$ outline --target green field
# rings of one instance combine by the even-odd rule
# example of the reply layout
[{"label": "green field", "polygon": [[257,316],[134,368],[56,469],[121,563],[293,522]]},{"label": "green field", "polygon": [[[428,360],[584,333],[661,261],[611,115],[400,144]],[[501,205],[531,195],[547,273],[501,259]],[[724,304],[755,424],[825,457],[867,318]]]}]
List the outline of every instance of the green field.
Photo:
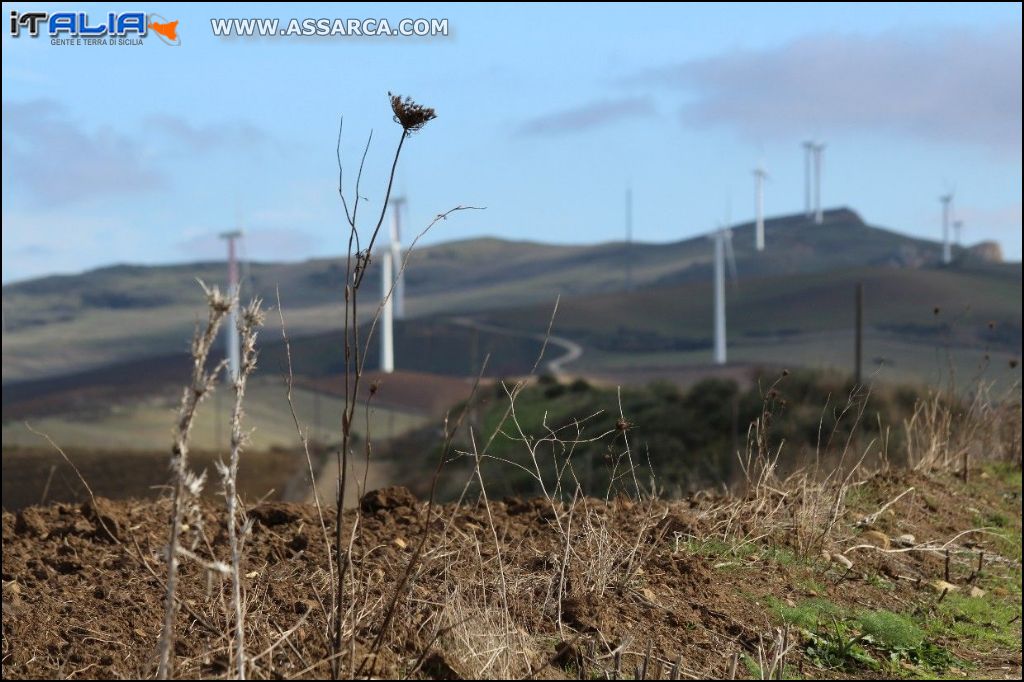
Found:
[{"label": "green field", "polygon": [[[177,411],[177,392],[164,391],[140,400],[109,404],[88,412],[79,410],[49,414],[28,420],[33,428],[48,435],[58,444],[80,448],[109,448],[120,451],[152,451],[169,450]],[[245,402],[246,426],[252,428],[251,445],[253,450],[293,449],[300,444],[287,402],[285,384],[273,377],[254,379],[248,389]],[[327,443],[338,440],[342,402],[339,398],[296,388],[293,397],[297,415],[312,440]],[[210,451],[227,451],[229,436],[229,419],[234,395],[221,386],[200,408],[192,432],[193,447]],[[386,408],[378,405],[369,410],[369,424],[372,437],[385,438],[425,424],[427,416],[413,412]],[[5,446],[24,446],[45,445],[45,441],[30,431],[23,421],[12,420],[3,424],[2,438]],[[360,406],[354,430],[360,438],[366,430],[366,409]]]}]

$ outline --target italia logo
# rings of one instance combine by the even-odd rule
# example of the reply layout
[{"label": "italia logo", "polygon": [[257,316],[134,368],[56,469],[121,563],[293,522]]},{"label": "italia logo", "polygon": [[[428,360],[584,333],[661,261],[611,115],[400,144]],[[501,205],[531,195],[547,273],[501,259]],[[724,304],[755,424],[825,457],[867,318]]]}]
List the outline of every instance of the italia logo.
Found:
[{"label": "italia logo", "polygon": [[42,33],[56,43],[79,39],[79,44],[93,44],[116,40],[120,45],[128,40],[140,44],[151,32],[167,45],[178,46],[182,43],[178,34],[178,20],[170,21],[158,14],[148,14],[143,12],[107,13],[103,19],[91,19],[87,12],[27,12],[21,13],[11,10],[10,15],[10,36],[21,37],[23,30],[29,37],[38,38]]}]

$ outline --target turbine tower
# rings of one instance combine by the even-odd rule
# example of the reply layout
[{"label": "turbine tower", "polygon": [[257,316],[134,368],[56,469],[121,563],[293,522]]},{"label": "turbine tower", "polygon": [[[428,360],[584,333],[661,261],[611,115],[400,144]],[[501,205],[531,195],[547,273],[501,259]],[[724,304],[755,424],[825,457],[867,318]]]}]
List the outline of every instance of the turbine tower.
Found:
[{"label": "turbine tower", "polygon": [[633,198],[631,186],[627,186],[625,197],[625,240],[626,244],[625,265],[625,287],[627,291],[632,289],[632,260],[633,222]]},{"label": "turbine tower", "polygon": [[382,302],[381,315],[380,356],[380,369],[382,373],[391,374],[394,370],[393,317],[393,291],[394,279],[392,263],[393,249],[386,248],[381,250],[381,298]]},{"label": "turbine tower", "polygon": [[805,216],[809,219],[812,215],[812,185],[811,176],[813,151],[816,144],[812,141],[803,141],[804,155],[805,195],[804,199],[805,211]]},{"label": "turbine tower", "polygon": [[948,193],[939,197],[942,204],[942,222],[943,236],[942,263],[947,264],[951,263],[952,257],[950,239],[950,223],[951,205],[953,198],[953,193]]},{"label": "turbine tower", "polygon": [[239,271],[237,259],[236,241],[244,235],[240,229],[220,233],[219,237],[227,241],[228,253],[228,296],[231,303],[226,336],[226,356],[228,360],[228,379],[233,384],[237,381],[240,371],[240,348],[238,322]]},{"label": "turbine tower", "polygon": [[711,236],[714,244],[714,340],[713,359],[715,364],[723,366],[727,362],[726,339],[725,277],[726,260],[729,260],[734,281],[736,277],[735,261],[732,246],[732,231],[725,225],[721,225],[717,231]]},{"label": "turbine tower", "polygon": [[814,205],[815,209],[814,216],[816,224],[821,225],[823,222],[823,215],[821,203],[821,186],[822,164],[822,154],[826,145],[823,143],[812,144],[812,148],[814,160],[814,174],[815,178],[814,185]]},{"label": "turbine tower", "polygon": [[768,177],[766,171],[759,165],[753,172],[755,179],[755,244],[757,251],[763,251],[765,246],[764,205],[764,194],[763,190],[764,180]]},{"label": "turbine tower", "polygon": [[394,299],[394,317],[398,319],[405,319],[405,288],[400,227],[400,216],[402,207],[406,202],[405,197],[393,197],[390,201],[391,209],[390,248],[393,270],[398,273],[393,295]]}]

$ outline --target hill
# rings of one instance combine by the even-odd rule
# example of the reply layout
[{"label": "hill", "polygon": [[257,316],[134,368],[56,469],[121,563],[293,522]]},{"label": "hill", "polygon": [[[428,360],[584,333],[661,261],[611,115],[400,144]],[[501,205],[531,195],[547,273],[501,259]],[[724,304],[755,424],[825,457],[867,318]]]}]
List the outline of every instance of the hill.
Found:
[{"label": "hill", "polygon": [[[213,283],[224,281],[224,265],[209,263],[148,267],[120,265],[71,276],[53,276],[4,286],[3,383],[58,375],[183,350],[203,301],[195,279]],[[474,239],[426,247],[413,253],[407,272],[409,314],[413,317],[466,314],[538,303],[550,306],[556,296],[583,296],[624,290],[627,260],[635,287],[648,289],[707,282],[711,248],[703,236],[665,244],[608,243],[589,246],[567,246],[489,239]],[[825,212],[825,224],[816,226],[801,215],[779,217],[767,221],[768,250],[758,255],[752,248],[752,224],[741,224],[734,228],[738,265],[744,279],[765,275],[780,276],[833,271],[856,267],[889,266],[915,269],[931,267],[938,261],[939,245],[867,225],[853,210],[838,209]],[[244,272],[247,291],[272,302],[280,290],[293,337],[340,328],[342,319],[341,296],[344,263],[339,259],[321,259],[298,263],[250,263]],[[1020,278],[1020,265],[999,266],[982,263],[969,266],[976,271]],[[379,289],[373,268],[365,285],[367,314]]]},{"label": "hill", "polygon": [[[988,262],[963,251],[954,265],[940,266],[938,245],[865,224],[854,211],[827,211],[821,227],[800,216],[775,217],[767,222],[768,250],[754,252],[751,224],[734,226],[739,281],[726,292],[730,366],[711,366],[711,248],[705,237],[666,244],[563,246],[481,239],[437,245],[414,253],[409,269],[410,318],[395,325],[398,368],[419,378],[384,382],[373,411],[377,435],[395,433],[439,416],[443,397],[458,398],[445,378],[475,377],[487,357],[486,377],[496,379],[529,373],[543,344],[556,297],[562,297],[541,368],[614,385],[642,386],[655,379],[689,386],[711,375],[747,382],[759,366],[850,370],[853,362],[853,294],[858,282],[865,287],[865,373],[874,380],[893,383],[969,383],[981,376],[1006,385],[1021,379],[1021,265]],[[5,443],[39,444],[20,422],[30,418],[63,443],[97,447],[161,450],[187,368],[187,341],[203,304],[196,277],[217,281],[220,263],[150,268],[118,266],[71,277],[51,277],[4,287],[3,412]],[[327,427],[337,412],[337,377],[342,373],[341,264],[335,259],[293,264],[251,264],[248,275],[249,290],[276,301],[278,286],[292,339],[299,417],[325,439],[337,429]],[[285,360],[277,315],[272,314],[262,335],[259,377],[250,396],[252,410],[265,418],[255,437],[260,447],[294,447],[297,438],[284,397]],[[204,448],[221,448],[225,435],[216,417],[229,401],[213,404],[196,434]],[[374,310],[372,271],[364,315]],[[625,287],[625,261],[631,263],[632,287]],[[376,369],[375,352],[370,351],[368,369]]]}]

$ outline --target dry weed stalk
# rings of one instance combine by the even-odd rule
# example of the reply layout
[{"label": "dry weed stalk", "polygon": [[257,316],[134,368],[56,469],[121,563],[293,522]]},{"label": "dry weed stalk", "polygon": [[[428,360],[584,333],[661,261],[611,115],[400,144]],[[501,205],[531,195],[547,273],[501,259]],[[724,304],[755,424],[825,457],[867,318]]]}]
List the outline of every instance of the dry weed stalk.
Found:
[{"label": "dry weed stalk", "polygon": [[228,539],[231,557],[232,611],[234,619],[234,639],[235,671],[238,679],[246,679],[245,634],[245,617],[242,596],[242,559],[244,540],[251,528],[251,523],[241,511],[242,523],[238,524],[239,506],[237,479],[240,455],[248,438],[242,427],[244,398],[248,377],[255,371],[257,358],[256,343],[257,334],[264,320],[260,299],[255,299],[243,310],[238,322],[241,345],[241,362],[238,374],[233,383],[235,397],[231,418],[230,458],[227,466],[218,461],[218,469],[222,479],[223,491],[226,502]]},{"label": "dry weed stalk", "polygon": [[310,445],[308,429],[303,429],[299,421],[294,401],[294,375],[290,340],[287,331],[280,294],[280,290],[276,291],[277,307],[281,325],[282,339],[284,343],[287,373],[286,378],[286,397],[295,430],[302,446],[307,465],[311,489],[324,542],[325,554],[327,558],[331,601],[329,610],[325,610],[325,622],[329,623],[337,603],[334,564],[330,541],[319,493],[319,488],[310,450]]},{"label": "dry weed stalk", "polygon": [[199,517],[196,501],[204,483],[205,475],[195,476],[188,468],[189,440],[196,412],[203,399],[214,389],[218,375],[225,365],[223,361],[208,371],[207,360],[220,326],[234,302],[222,295],[216,287],[208,288],[200,281],[207,301],[208,315],[205,327],[197,327],[191,344],[192,369],[191,382],[183,391],[175,433],[171,464],[174,482],[170,530],[166,556],[168,564],[166,586],[164,619],[159,645],[159,661],[157,674],[160,679],[168,679],[172,673],[171,653],[173,648],[176,605],[176,591],[179,556],[191,555],[195,544],[187,549],[181,546],[181,536],[186,517]]},{"label": "dry weed stalk", "polygon": [[[371,133],[364,148],[356,178],[352,202],[348,201],[343,184],[342,137],[343,125],[339,125],[336,153],[338,172],[338,193],[341,200],[348,230],[344,298],[345,307],[344,338],[344,386],[341,422],[341,443],[336,456],[338,474],[336,504],[334,562],[337,572],[331,618],[332,637],[331,672],[336,679],[341,673],[346,629],[351,633],[349,655],[350,674],[354,676],[359,672],[355,658],[356,608],[355,584],[351,586],[350,605],[346,608],[342,603],[346,595],[346,582],[353,574],[352,553],[359,525],[358,509],[347,542],[344,536],[344,511],[350,459],[353,454],[353,427],[358,396],[368,354],[359,332],[359,292],[372,259],[373,250],[388,209],[399,158],[406,139],[436,117],[435,110],[418,104],[411,99],[389,93],[394,120],[403,128],[393,157],[380,210],[370,224],[369,235],[365,248],[359,227],[358,212],[362,199],[361,182],[364,165],[372,139]],[[397,607],[397,601],[423,549],[421,540],[400,583],[372,646],[370,657],[378,650]],[[452,213],[474,207],[458,206],[437,216],[417,238],[407,252],[398,274],[404,271],[412,248],[422,235],[438,222],[446,219]],[[369,346],[378,319],[395,286],[393,281],[385,297],[380,301],[366,340]],[[365,452],[368,463],[371,450],[370,435],[365,436]],[[425,539],[432,506],[428,504],[427,515],[423,533]],[[346,613],[352,619],[346,626]]]},{"label": "dry weed stalk", "polygon": [[[368,137],[359,166],[351,208],[346,197],[343,181],[342,144],[343,121],[339,128],[336,150],[338,169],[338,193],[342,203],[349,231],[346,259],[344,345],[345,379],[344,384],[344,403],[341,424],[341,441],[336,463],[338,470],[335,529],[335,563],[337,567],[336,602],[332,615],[333,645],[332,674],[336,679],[340,673],[344,629],[342,601],[345,594],[345,582],[351,569],[351,555],[346,550],[343,519],[352,434],[357,398],[362,375],[362,359],[366,351],[360,344],[358,312],[358,294],[371,260],[373,248],[386,215],[398,162],[406,138],[413,132],[420,130],[434,115],[431,109],[429,118],[423,111],[416,117],[416,104],[389,93],[396,121],[403,127],[394,155],[381,207],[365,249],[361,248],[361,239],[358,224],[358,210],[362,196],[360,190],[363,169],[373,135]],[[351,670],[355,672],[355,660],[350,660]]]},{"label": "dry weed stalk", "polygon": [[997,395],[994,382],[979,380],[966,396],[959,397],[951,392],[934,392],[916,402],[912,416],[904,422],[906,441],[906,465],[916,471],[955,471],[967,480],[972,461],[1000,460],[1020,466],[1021,457],[1021,408],[1019,384],[1013,384]]},{"label": "dry weed stalk", "polygon": [[[771,443],[768,434],[778,393],[776,389],[784,374],[766,391],[761,415],[749,426],[746,449],[738,456],[743,477],[743,494],[704,514],[710,517],[715,531],[723,540],[733,542],[734,550],[782,532],[790,538],[798,551],[805,556],[818,552],[827,544],[845,509],[845,499],[850,488],[858,483],[858,476],[865,476],[864,463],[870,453],[878,447],[875,440],[868,441],[858,458],[853,454],[855,433],[864,416],[871,391],[855,387],[847,396],[845,404],[836,410],[835,426],[828,434],[824,433],[824,412],[830,408],[827,403],[823,409],[813,463],[785,475],[780,473],[779,465],[785,442]],[[833,443],[844,418],[852,421],[847,438],[840,444]],[[833,463],[825,467],[826,460]]]},{"label": "dry weed stalk", "polygon": [[785,668],[786,658],[795,645],[791,637],[790,626],[786,624],[785,628],[775,628],[770,641],[767,645],[763,636],[759,635],[759,641],[757,647],[757,659],[759,675],[759,679],[766,680],[785,680]]}]

